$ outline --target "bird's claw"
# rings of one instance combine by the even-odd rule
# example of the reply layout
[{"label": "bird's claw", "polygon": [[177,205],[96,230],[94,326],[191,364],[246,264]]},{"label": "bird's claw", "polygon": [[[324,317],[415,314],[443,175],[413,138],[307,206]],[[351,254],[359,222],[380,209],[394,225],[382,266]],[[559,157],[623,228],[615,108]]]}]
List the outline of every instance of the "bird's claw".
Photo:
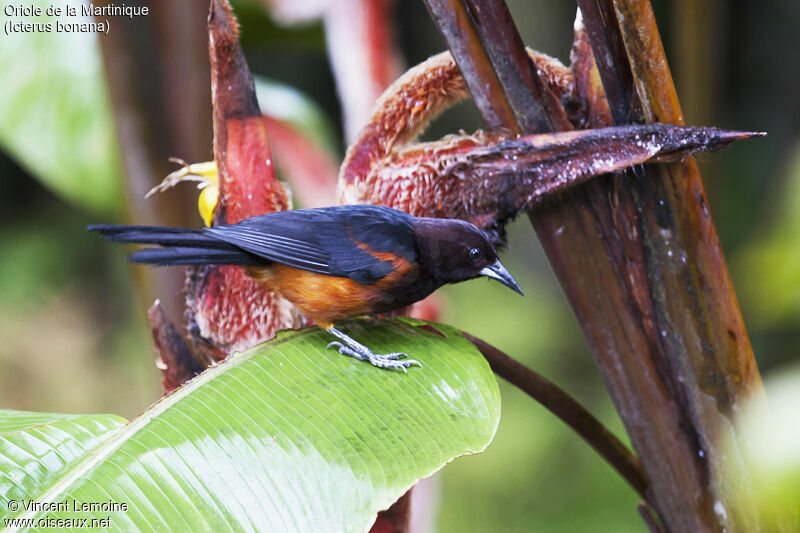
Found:
[{"label": "bird's claw", "polygon": [[327,345],[327,348],[336,347],[340,354],[352,357],[359,360],[367,360],[374,366],[381,368],[396,369],[401,369],[405,373],[410,366],[415,365],[422,367],[421,363],[412,359],[407,359],[401,360],[401,358],[407,357],[407,354],[399,352],[384,354],[376,354],[365,347],[362,349],[356,349],[334,340]]},{"label": "bird's claw", "polygon": [[380,354],[380,357],[386,359],[393,360],[397,360],[399,359],[408,357],[409,356],[405,353],[399,352],[395,352],[391,353],[385,354]]}]

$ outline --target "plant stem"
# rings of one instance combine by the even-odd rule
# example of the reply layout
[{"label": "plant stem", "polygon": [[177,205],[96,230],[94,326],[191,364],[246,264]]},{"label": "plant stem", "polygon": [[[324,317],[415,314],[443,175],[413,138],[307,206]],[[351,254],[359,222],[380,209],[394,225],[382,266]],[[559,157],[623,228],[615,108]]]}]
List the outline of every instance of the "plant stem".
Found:
[{"label": "plant stem", "polygon": [[[710,212],[696,162],[691,158],[671,164],[648,166],[643,180],[630,180],[614,188],[624,199],[615,209],[630,211],[627,217],[638,231],[635,240],[624,234],[625,245],[639,247],[644,269],[642,280],[625,292],[647,295],[632,306],[641,316],[638,335],[647,340],[647,348],[635,355],[640,364],[644,360],[652,367],[669,407],[653,395],[641,397],[636,406],[620,395],[617,401],[630,415],[626,425],[642,427],[630,433],[658,497],[658,508],[669,531],[751,531],[761,529],[754,511],[731,503],[726,478],[740,465],[736,450],[719,450],[720,441],[740,442],[733,419],[738,404],[749,396],[763,394],[759,373]],[[617,125],[637,121],[683,123],[684,119],[649,0],[579,0],[611,109],[628,105],[628,116],[612,113]],[[603,367],[607,380],[631,382],[635,375],[623,376],[613,369],[629,356],[607,352],[608,365]],[[641,423],[650,419],[652,428]]]},{"label": "plant stem", "polygon": [[644,499],[648,499],[647,489],[648,483],[638,459],[628,448],[595,417],[566,392],[539,374],[523,365],[497,348],[467,333],[461,333],[475,345],[487,360],[495,373],[530,396],[576,432],[627,481],[632,488]]},{"label": "plant stem", "polygon": [[482,91],[471,91],[475,102],[487,127],[492,130],[507,130],[513,133],[521,133],[514,117],[514,111],[507,100],[501,83],[479,37],[472,17],[462,0],[425,0],[428,10],[442,33],[469,88],[481,84]]},{"label": "plant stem", "polygon": [[652,507],[648,506],[645,502],[640,502],[637,508],[650,533],[666,533],[653,512]]},{"label": "plant stem", "polygon": [[512,122],[516,124],[522,133],[565,131],[573,129],[563,108],[555,96],[542,81],[532,63],[504,1],[462,0],[465,7],[472,19],[478,37],[488,56],[492,70],[499,79],[504,95],[513,111]]},{"label": "plant stem", "polygon": [[[725,479],[726,472],[739,465],[737,454],[719,451],[718,443],[735,436],[734,413],[742,399],[762,391],[760,378],[695,162],[690,158],[674,163],[648,166],[639,176],[614,175],[598,178],[529,213],[543,247],[577,317],[599,369],[650,481],[651,501],[667,531],[758,531],[758,520],[751,510],[734,508]],[[580,0],[585,21],[613,119],[618,124],[636,121],[684,123],[649,0]],[[535,69],[527,76],[512,75],[526,67],[519,52],[509,53],[501,60],[484,52],[472,60],[489,62],[465,78],[483,117],[496,116],[497,102],[486,104],[488,94],[512,95],[526,89],[535,95],[541,86]],[[486,26],[493,17],[479,18],[480,10],[473,10],[472,32],[487,50],[513,50],[521,45],[513,27],[500,32]],[[559,124],[560,109],[546,94],[536,108],[550,117],[513,116],[519,130],[525,134],[546,124]],[[470,63],[458,56],[472,51],[461,42],[454,19],[436,19],[461,67]],[[491,11],[506,10],[502,0],[473,0]],[[455,9],[463,9],[468,0],[451,1]]]}]

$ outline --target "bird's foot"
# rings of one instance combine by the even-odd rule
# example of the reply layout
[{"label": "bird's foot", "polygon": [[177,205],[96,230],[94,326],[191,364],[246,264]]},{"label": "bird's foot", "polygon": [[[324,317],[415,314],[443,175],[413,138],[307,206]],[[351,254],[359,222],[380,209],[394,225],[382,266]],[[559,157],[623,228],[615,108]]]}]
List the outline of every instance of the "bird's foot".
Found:
[{"label": "bird's foot", "polygon": [[334,341],[328,344],[328,347],[336,347],[340,354],[346,355],[361,360],[369,361],[372,365],[381,368],[396,369],[400,369],[406,372],[409,367],[413,365],[422,366],[418,361],[411,359],[400,359],[408,356],[404,353],[377,354],[367,349],[356,349],[337,341]]},{"label": "bird's foot", "polygon": [[376,354],[367,347],[334,328],[328,330],[343,342],[335,341],[328,344],[328,348],[333,347],[337,348],[340,354],[346,355],[361,360],[369,361],[372,365],[381,368],[396,369],[400,369],[406,372],[409,367],[415,365],[422,367],[421,363],[413,359],[404,359],[408,354],[398,352],[385,354]]}]

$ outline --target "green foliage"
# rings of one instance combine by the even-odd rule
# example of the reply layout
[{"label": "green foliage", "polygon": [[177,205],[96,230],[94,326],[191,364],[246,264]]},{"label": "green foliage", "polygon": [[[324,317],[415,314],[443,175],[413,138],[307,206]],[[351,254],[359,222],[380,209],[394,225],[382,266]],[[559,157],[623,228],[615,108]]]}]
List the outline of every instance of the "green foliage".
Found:
[{"label": "green foliage", "polygon": [[3,517],[102,518],[110,514],[113,527],[128,530],[176,529],[187,530],[351,531],[368,529],[377,511],[387,507],[419,479],[430,475],[457,456],[482,451],[491,441],[500,418],[499,392],[493,374],[476,348],[448,326],[434,326],[442,335],[419,328],[421,321],[378,321],[367,327],[354,323],[346,329],[378,351],[405,350],[425,365],[406,374],[378,369],[325,348],[329,335],[318,328],[281,334],[276,340],[235,356],[208,370],[128,423],[118,417],[51,415],[0,410],[0,500],[72,503],[108,502],[127,503],[127,512],[21,511]]},{"label": "green foliage", "polygon": [[759,228],[759,232],[736,258],[734,268],[736,272],[747,273],[740,276],[741,281],[737,286],[740,290],[743,303],[751,312],[748,318],[757,324],[795,326],[800,319],[800,233],[797,226],[800,221],[800,147],[797,147],[790,159],[786,181],[780,195],[774,199],[775,206],[767,228]]},{"label": "green foliage", "polygon": [[[737,461],[730,460],[729,484],[735,492],[738,506],[755,507],[759,512],[760,524],[752,526],[753,530],[770,531],[797,531],[800,524],[800,368],[796,365],[777,375],[776,379],[766,380],[766,387],[769,398],[755,397],[743,409],[737,421],[740,426],[740,434],[745,436],[742,469]],[[732,450],[738,449],[735,444],[728,443]],[[731,459],[738,457],[730,452]]]},{"label": "green foliage", "polygon": [[[75,204],[98,213],[111,214],[120,207],[120,174],[116,139],[96,35],[88,33],[29,32],[4,35],[0,53],[0,70],[3,74],[3,86],[0,92],[0,148],[11,155],[32,175],[52,190]],[[14,17],[15,21],[45,23],[54,21],[43,14],[37,18]],[[38,5],[45,8],[52,4],[64,6],[64,1],[51,2],[36,1],[25,5]]]},{"label": "green foliage", "polygon": [[[97,448],[107,437],[124,426],[126,419],[112,415],[69,415],[1,410],[0,415],[0,470],[6,475],[0,478],[0,492],[4,502],[20,502],[30,499],[33,494],[41,494],[42,487],[54,485],[84,457],[87,451]],[[6,503],[2,513],[11,511]]]}]

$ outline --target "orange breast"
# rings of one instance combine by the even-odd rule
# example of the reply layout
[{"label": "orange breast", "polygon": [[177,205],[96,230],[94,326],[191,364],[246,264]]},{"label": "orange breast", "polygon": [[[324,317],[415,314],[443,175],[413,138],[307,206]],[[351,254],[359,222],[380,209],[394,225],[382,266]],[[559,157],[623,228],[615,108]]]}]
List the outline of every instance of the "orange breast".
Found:
[{"label": "orange breast", "polygon": [[267,289],[277,292],[297,306],[305,316],[324,326],[344,318],[371,313],[377,310],[386,311],[386,307],[398,308],[405,304],[392,305],[390,299],[394,299],[389,290],[397,284],[407,282],[410,275],[415,277],[417,267],[407,261],[392,254],[385,254],[392,257],[380,258],[393,261],[393,271],[375,284],[362,284],[346,278],[315,273],[279,264],[275,264],[268,268],[248,268],[248,273],[261,282]]}]

